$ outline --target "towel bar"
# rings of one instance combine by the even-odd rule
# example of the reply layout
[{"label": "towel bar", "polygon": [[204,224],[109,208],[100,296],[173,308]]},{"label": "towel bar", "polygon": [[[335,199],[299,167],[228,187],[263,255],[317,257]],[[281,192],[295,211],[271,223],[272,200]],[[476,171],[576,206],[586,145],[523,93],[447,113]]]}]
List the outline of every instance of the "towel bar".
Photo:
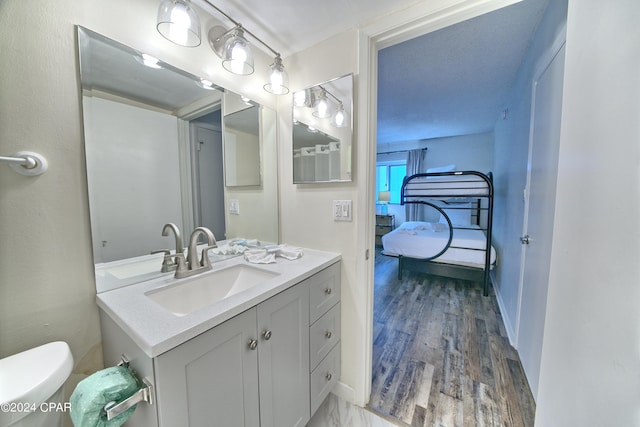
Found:
[{"label": "towel bar", "polygon": [[[118,403],[114,402],[109,402],[103,407],[107,417],[107,420],[111,420],[136,404],[144,401],[150,404],[153,404],[153,385],[145,377],[142,381],[144,385],[138,391],[128,398]],[[123,366],[129,369],[129,362],[125,355],[122,355],[121,361],[118,364],[118,366]],[[136,376],[139,384],[141,383]]]}]

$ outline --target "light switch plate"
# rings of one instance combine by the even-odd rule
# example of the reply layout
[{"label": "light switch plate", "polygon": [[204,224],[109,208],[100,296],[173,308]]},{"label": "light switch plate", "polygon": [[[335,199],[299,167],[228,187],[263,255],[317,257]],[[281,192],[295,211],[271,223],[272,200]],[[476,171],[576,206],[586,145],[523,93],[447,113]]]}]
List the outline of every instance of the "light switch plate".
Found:
[{"label": "light switch plate", "polygon": [[333,215],[334,221],[352,221],[352,200],[333,200]]},{"label": "light switch plate", "polygon": [[239,215],[239,200],[237,199],[230,199],[229,202],[229,213],[235,215]]}]

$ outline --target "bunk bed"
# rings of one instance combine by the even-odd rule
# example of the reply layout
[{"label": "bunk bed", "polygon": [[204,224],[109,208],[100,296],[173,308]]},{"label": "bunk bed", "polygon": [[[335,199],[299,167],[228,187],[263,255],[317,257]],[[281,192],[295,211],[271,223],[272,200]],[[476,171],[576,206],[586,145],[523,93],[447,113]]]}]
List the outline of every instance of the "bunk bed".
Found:
[{"label": "bunk bed", "polygon": [[421,205],[422,215],[418,221],[409,221],[382,237],[383,254],[399,258],[398,276],[401,280],[404,269],[437,275],[481,282],[483,286],[483,295],[488,296],[490,281],[489,273],[495,262],[495,251],[491,244],[493,211],[493,186],[491,173],[485,174],[475,171],[457,171],[451,172],[420,173],[405,178],[401,190],[401,205]]}]

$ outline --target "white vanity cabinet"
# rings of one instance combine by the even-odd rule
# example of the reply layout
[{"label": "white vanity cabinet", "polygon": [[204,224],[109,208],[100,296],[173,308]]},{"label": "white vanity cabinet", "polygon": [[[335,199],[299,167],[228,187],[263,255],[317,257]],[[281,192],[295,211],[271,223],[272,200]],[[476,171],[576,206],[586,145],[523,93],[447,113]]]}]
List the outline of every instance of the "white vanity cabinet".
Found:
[{"label": "white vanity cabinet", "polygon": [[303,426],[308,422],[310,414],[308,394],[309,386],[309,287],[303,282],[273,297],[214,328],[157,357],[155,365],[159,427],[218,425],[228,427],[286,427]]},{"label": "white vanity cabinet", "polygon": [[340,378],[340,262],[336,262],[307,278],[208,330],[154,357],[149,357],[105,312],[101,311],[105,365],[115,363],[121,355],[126,355],[135,374],[150,380],[154,387],[154,405],[141,403],[126,425],[132,427],[196,427],[205,426],[244,427],[304,427]]}]

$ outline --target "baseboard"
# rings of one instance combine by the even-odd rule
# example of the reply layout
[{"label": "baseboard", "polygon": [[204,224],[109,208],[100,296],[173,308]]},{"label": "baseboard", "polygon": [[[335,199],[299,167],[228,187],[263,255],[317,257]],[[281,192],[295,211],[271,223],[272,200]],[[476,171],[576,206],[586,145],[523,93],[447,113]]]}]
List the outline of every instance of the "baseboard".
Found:
[{"label": "baseboard", "polygon": [[359,405],[355,398],[355,390],[348,385],[340,381],[338,381],[335,386],[331,392],[340,398],[354,405],[363,406],[362,404]]},{"label": "baseboard", "polygon": [[509,318],[505,315],[506,311],[504,305],[501,294],[498,292],[499,286],[496,286],[497,282],[494,271],[491,271],[490,276],[493,287],[495,292],[496,298],[499,308],[504,324],[510,344],[515,348],[516,346],[516,334],[511,322]]}]

